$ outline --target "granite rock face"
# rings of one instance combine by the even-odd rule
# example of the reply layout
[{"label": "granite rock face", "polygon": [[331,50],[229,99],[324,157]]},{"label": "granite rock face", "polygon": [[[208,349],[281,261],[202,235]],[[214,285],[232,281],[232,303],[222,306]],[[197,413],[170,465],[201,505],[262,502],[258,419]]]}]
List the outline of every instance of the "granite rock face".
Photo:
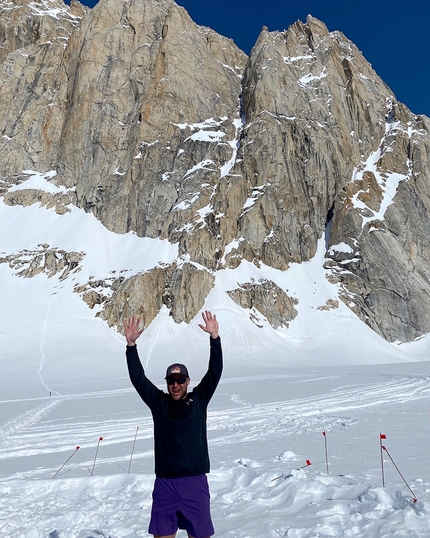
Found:
[{"label": "granite rock face", "polygon": [[429,285],[430,273],[429,269],[430,225],[428,213],[428,179],[429,175],[428,138],[430,123],[427,117],[412,117],[402,105],[394,104],[387,118],[386,128],[377,149],[355,169],[352,180],[338,196],[335,203],[331,228],[327,267],[331,269],[333,279],[341,283],[343,300],[371,327],[390,341],[410,341],[428,332]]},{"label": "granite rock face", "polygon": [[[75,291],[111,325],[119,325],[130,314],[140,315],[147,326],[166,307],[177,323],[189,323],[203,306],[220,270],[239,267],[243,260],[280,271],[314,258],[320,238],[325,237],[327,278],[339,285],[339,297],[369,326],[389,341],[410,341],[430,331],[429,214],[430,207],[429,118],[414,115],[396,99],[355,46],[340,32],[329,32],[322,22],[309,16],[306,23],[296,22],[285,32],[269,32],[264,27],[248,58],[231,40],[193,22],[186,11],[172,0],[101,0],[92,11],[73,1],[69,7],[60,0],[0,0],[0,195],[8,205],[38,204],[65,214],[73,205],[90,212],[113,232],[167,240],[178,245],[177,261],[139,274],[78,286]],[[297,315],[296,299],[269,278],[258,281],[240,282],[226,293],[258,324],[261,316],[275,328],[284,327]],[[75,270],[85,253],[63,253],[48,245],[34,250],[34,263],[22,276],[32,277],[40,270],[54,274]],[[30,169],[44,174],[62,192],[54,194],[36,189],[18,189]],[[0,263],[18,263],[18,257],[0,257]],[[321,308],[336,308],[336,300]]]}]

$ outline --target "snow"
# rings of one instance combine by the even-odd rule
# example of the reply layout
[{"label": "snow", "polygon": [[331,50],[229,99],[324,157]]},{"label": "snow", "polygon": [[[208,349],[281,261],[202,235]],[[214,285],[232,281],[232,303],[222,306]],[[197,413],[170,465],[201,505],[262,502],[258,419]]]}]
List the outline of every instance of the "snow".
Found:
[{"label": "snow", "polygon": [[[74,277],[74,283],[85,283],[90,279],[105,279],[112,273],[126,272],[128,276],[150,269],[161,263],[171,263],[177,256],[177,246],[165,241],[147,238],[140,238],[131,232],[123,235],[116,234],[108,230],[91,215],[71,205],[70,212],[60,216],[52,209],[41,208],[36,204],[25,208],[20,206],[10,207],[0,202],[0,229],[12,229],[15,233],[2,236],[0,246],[0,253],[9,254],[26,249],[30,250],[41,244],[45,244],[64,249],[69,252],[84,252],[86,261]],[[156,244],[156,249],[152,248]]]},{"label": "snow", "polygon": [[185,143],[189,140],[196,141],[201,141],[213,143],[217,143],[221,142],[223,137],[225,137],[225,133],[221,131],[214,131],[200,130],[195,133],[187,138],[186,137]]},{"label": "snow", "polygon": [[266,183],[266,184],[260,186],[254,187],[250,197],[246,200],[243,206],[243,208],[244,212],[245,212],[253,207],[260,197],[264,194],[264,190],[271,185],[270,183]]},{"label": "snow", "polygon": [[162,177],[162,181],[168,181],[170,179],[174,172],[166,172],[164,173],[163,173]]},{"label": "snow", "polygon": [[352,253],[354,252],[352,248],[350,246],[343,242],[340,243],[332,246],[331,246],[328,252],[330,254],[337,252]]},{"label": "snow", "polygon": [[140,143],[141,146],[146,146],[150,147],[155,145],[155,144],[159,143],[159,140],[157,140],[153,142],[152,143],[143,141],[141,142]]},{"label": "snow", "polygon": [[301,55],[303,56],[289,57],[284,57],[283,59],[286,64],[292,64],[290,63],[300,62],[303,60],[307,60],[314,61],[314,56],[310,55]]},{"label": "snow", "polygon": [[[216,536],[235,538],[290,537],[428,538],[430,531],[429,427],[430,387],[429,336],[407,344],[389,344],[366,326],[339,299],[337,286],[328,282],[324,268],[325,244],[322,236],[316,256],[308,262],[290,265],[286,272],[244,261],[237,268],[214,271],[215,285],[203,306],[217,313],[225,356],[225,373],[209,408],[208,431],[212,469],[209,479]],[[2,367],[0,382],[0,536],[7,538],[101,538],[147,537],[153,480],[152,417],[129,383],[124,358],[124,338],[89,309],[73,288],[92,280],[111,280],[123,275],[127,277],[160,265],[187,261],[187,256],[179,257],[177,245],[165,241],[109,232],[93,216],[71,205],[63,216],[37,203],[27,207],[6,205],[0,197],[0,241],[0,356]],[[198,327],[200,313],[188,324],[176,324],[165,306],[139,339],[140,356],[150,378],[162,388],[166,364],[180,357],[189,367],[193,384],[201,378],[207,366],[208,338]],[[285,327],[274,330],[258,311],[241,309],[226,293],[246,283],[256,283],[268,278],[297,301],[298,316]],[[41,273],[32,278],[21,278],[4,257],[20,255],[24,267],[30,263],[33,252],[42,252],[45,246],[83,254],[78,268],[63,280]],[[55,185],[55,174],[27,171],[28,179],[12,189],[37,189],[53,195],[63,194],[63,187]],[[387,434],[386,446],[417,499],[417,503],[385,453],[385,488],[382,484],[379,433]],[[224,257],[239,247],[241,238],[236,238],[225,248]],[[327,472],[322,431],[328,442],[329,472]],[[249,318],[259,316],[260,329]],[[213,163],[203,160],[200,168]]]},{"label": "snow", "polygon": [[28,179],[19,184],[12,186],[9,190],[9,192],[14,192],[22,190],[33,190],[31,189],[40,190],[52,194],[61,194],[66,193],[71,191],[71,189],[67,189],[62,186],[58,186],[50,182],[49,180],[55,177],[57,172],[51,171],[45,174],[40,174],[37,172],[30,170],[26,170],[22,173],[30,176]]},{"label": "snow", "polygon": [[240,245],[241,242],[244,241],[244,238],[241,238],[237,240],[234,240],[227,245],[226,245],[223,256],[221,260],[222,264],[225,265],[227,255],[231,253],[233,251],[238,249]]},{"label": "snow", "polygon": [[[208,417],[208,431],[212,470],[209,477],[213,518],[217,536],[227,538],[300,537],[424,538],[429,536],[430,522],[428,459],[428,415],[430,391],[429,363],[365,367],[336,367],[252,372],[245,369],[240,377],[224,376],[210,405]],[[153,481],[152,417],[124,375],[116,389],[102,391],[95,385],[52,397],[2,400],[0,406],[2,445],[0,451],[0,535],[10,538],[20,537],[93,538],[147,537]],[[384,442],[406,481],[406,485],[388,458],[384,462],[385,487],[382,487],[379,439],[381,431],[388,436]],[[325,458],[323,430],[327,437],[328,454]],[[234,356],[225,348],[226,361],[234,361]],[[408,485],[418,499],[415,504]],[[124,369],[124,357],[118,357]]]},{"label": "snow", "polygon": [[[393,135],[398,131],[406,132],[411,140],[413,134],[419,134],[419,131],[412,129],[410,125],[405,131],[399,122],[391,123],[387,121],[384,135],[377,150],[371,153],[358,169],[353,170],[352,182],[357,182],[361,180],[366,172],[370,172],[374,177],[381,190],[382,195],[380,205],[378,211],[372,210],[360,197],[364,191],[358,191],[351,199],[352,205],[361,212],[362,220],[362,227],[364,228],[366,224],[376,221],[383,221],[386,212],[389,206],[393,203],[399,184],[404,181],[408,181],[412,171],[409,169],[408,174],[402,174],[394,172],[380,170],[378,164],[384,152],[388,153],[393,150],[389,143],[387,146],[387,138]],[[410,168],[410,163],[407,164]]]},{"label": "snow", "polygon": [[219,127],[229,118],[225,117],[221,117],[219,122],[212,117],[207,119],[202,122],[194,123],[184,123],[176,124],[172,122],[172,124],[182,130],[188,129],[201,131],[208,128]]},{"label": "snow", "polygon": [[228,176],[236,161],[237,156],[237,152],[239,145],[240,132],[243,127],[244,123],[239,117],[232,121],[235,128],[235,135],[234,139],[228,142],[232,150],[232,155],[229,161],[226,162],[220,169],[221,173],[220,178]]},{"label": "snow", "polygon": [[[194,132],[183,141],[186,142],[199,142],[228,144],[232,150],[232,154],[229,160],[219,167],[220,171],[220,178],[228,176],[236,161],[240,132],[243,126],[243,121],[239,118],[235,118],[232,123],[235,129],[235,135],[233,139],[225,142],[223,140],[227,133],[219,129],[214,131],[214,127],[221,127],[226,121],[228,117],[221,117],[219,121],[213,118],[209,118],[199,123],[188,123],[172,124],[182,130],[188,129]],[[184,177],[186,177],[197,169],[204,168],[210,164],[214,164],[211,160],[206,160],[199,163],[186,173]],[[184,152],[183,149],[178,152],[178,156]]]},{"label": "snow", "polygon": [[327,73],[325,71],[325,67],[320,75],[316,75],[308,74],[302,77],[298,80],[298,83],[305,86],[310,83],[316,80],[320,80],[326,77],[327,77]]},{"label": "snow", "polygon": [[213,161],[209,159],[205,159],[195,165],[184,174],[183,178],[186,178],[195,173],[196,171],[201,169],[214,171],[214,169],[208,167],[211,165],[215,165]]},{"label": "snow", "polygon": [[382,221],[386,211],[392,203],[400,182],[408,179],[407,175],[392,172],[390,173],[384,172],[383,174],[378,170],[377,163],[381,156],[381,152],[379,148],[378,150],[370,154],[362,169],[354,173],[353,178],[353,182],[357,182],[363,178],[364,173],[369,171],[373,173],[382,191],[382,200],[378,211],[372,211],[364,202],[359,199],[359,194],[363,192],[361,190],[353,196],[351,200],[352,205],[356,208],[372,214],[367,217],[362,214],[362,224],[363,228],[367,223],[377,220]]},{"label": "snow", "polygon": [[46,16],[50,16],[56,19],[66,18],[67,19],[74,23],[80,19],[80,17],[70,14],[69,7],[62,2],[55,0],[41,0],[38,2],[30,2],[29,6],[33,14],[43,17]]},{"label": "snow", "polygon": [[187,209],[191,206],[199,199],[200,195],[200,193],[196,193],[191,196],[191,199],[182,201],[174,206],[171,211],[181,211]]}]

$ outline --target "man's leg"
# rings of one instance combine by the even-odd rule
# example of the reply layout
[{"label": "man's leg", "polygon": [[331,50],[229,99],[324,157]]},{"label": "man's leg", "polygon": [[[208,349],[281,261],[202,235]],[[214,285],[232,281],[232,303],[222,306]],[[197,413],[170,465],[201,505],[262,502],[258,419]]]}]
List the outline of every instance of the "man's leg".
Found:
[{"label": "man's leg", "polygon": [[205,474],[181,479],[180,485],[181,501],[180,508],[177,513],[178,521],[178,527],[187,531],[188,538],[199,538],[212,536],[214,532],[210,511],[210,497],[207,478]]},{"label": "man's leg", "polygon": [[154,536],[154,538],[175,538],[177,533],[178,525],[176,513],[178,508],[178,498],[174,490],[174,480],[156,478],[154,485],[152,510],[148,533]]}]

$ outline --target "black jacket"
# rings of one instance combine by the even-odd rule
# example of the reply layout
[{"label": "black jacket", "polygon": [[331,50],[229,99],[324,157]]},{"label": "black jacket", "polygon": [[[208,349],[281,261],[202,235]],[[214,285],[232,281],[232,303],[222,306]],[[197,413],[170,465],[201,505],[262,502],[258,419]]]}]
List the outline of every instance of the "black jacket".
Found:
[{"label": "black jacket", "polygon": [[127,347],[126,352],[128,369],[131,381],[140,396],[150,409],[153,417],[154,429],[155,473],[157,477],[170,478],[200,475],[210,472],[210,467],[207,440],[207,406],[214,393],[220,379],[223,367],[221,342],[219,337],[215,339],[210,338],[210,357],[208,370],[198,385],[183,400],[175,401],[170,395],[159,389],[147,378],[139,358],[136,346]]}]

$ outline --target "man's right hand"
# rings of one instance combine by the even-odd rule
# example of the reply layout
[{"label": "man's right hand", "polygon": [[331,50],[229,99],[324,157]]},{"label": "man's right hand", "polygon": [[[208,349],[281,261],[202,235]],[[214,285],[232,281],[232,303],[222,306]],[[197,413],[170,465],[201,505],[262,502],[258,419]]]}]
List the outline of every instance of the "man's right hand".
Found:
[{"label": "man's right hand", "polygon": [[132,316],[124,321],[124,327],[125,335],[127,342],[127,346],[132,346],[136,345],[137,338],[141,335],[145,328],[141,324],[141,318]]}]

